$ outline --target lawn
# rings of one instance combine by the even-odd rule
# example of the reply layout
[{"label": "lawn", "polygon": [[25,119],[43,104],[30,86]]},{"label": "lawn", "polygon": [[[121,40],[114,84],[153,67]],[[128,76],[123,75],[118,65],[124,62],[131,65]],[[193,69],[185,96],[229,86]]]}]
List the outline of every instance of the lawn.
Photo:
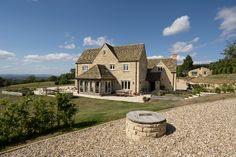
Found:
[{"label": "lawn", "polygon": [[54,82],[50,81],[46,81],[48,82],[41,82],[29,83],[25,84],[13,85],[7,87],[4,89],[11,90],[17,90],[23,88],[28,88],[32,89],[37,88],[42,88],[55,86]]},{"label": "lawn", "polygon": [[192,82],[197,83],[208,83],[213,84],[217,83],[221,84],[226,83],[236,83],[236,74],[219,74],[217,75],[211,75],[204,77],[200,77],[194,78],[190,81]]},{"label": "lawn", "polygon": [[[75,104],[79,111],[76,115],[75,120],[76,125],[77,124],[78,128],[82,127],[86,127],[85,124],[87,125],[91,125],[98,124],[125,117],[125,114],[130,111],[135,110],[147,110],[160,111],[158,110],[174,107],[174,102],[172,101],[168,101],[162,100],[154,102],[140,103],[127,102],[119,101],[115,101],[99,99],[95,99],[89,98],[82,97],[78,98],[75,98],[71,100]],[[7,95],[0,94],[0,103],[3,99],[8,101],[9,102],[16,103],[24,99],[24,97],[11,96]],[[42,96],[48,101],[54,101],[53,97]],[[4,108],[4,106],[0,106],[0,110]],[[41,96],[32,96],[34,98],[39,97]],[[82,123],[82,126],[78,125]]]}]

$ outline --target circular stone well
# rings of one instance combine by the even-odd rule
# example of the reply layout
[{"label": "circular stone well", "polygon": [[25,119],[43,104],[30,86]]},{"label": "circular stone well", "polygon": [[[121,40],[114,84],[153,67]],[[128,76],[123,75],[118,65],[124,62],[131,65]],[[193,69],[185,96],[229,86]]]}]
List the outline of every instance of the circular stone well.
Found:
[{"label": "circular stone well", "polygon": [[149,111],[133,111],[126,114],[126,135],[130,138],[134,140],[138,140],[152,138],[156,138],[161,136],[165,134],[166,130],[166,119],[160,113]]}]

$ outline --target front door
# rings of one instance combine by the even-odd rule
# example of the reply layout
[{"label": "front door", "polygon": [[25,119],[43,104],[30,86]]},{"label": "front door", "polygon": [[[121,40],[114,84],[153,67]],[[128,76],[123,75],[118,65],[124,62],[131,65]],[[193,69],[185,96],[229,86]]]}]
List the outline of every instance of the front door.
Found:
[{"label": "front door", "polygon": [[155,81],[151,82],[150,83],[150,91],[154,91],[156,89],[155,86]]}]

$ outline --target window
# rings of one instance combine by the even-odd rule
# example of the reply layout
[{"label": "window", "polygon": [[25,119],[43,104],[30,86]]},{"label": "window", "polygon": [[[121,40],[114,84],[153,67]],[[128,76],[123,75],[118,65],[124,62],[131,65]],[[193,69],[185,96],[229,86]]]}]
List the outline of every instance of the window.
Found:
[{"label": "window", "polygon": [[88,69],[88,65],[83,65],[82,67],[82,71],[87,71]]},{"label": "window", "polygon": [[106,53],[105,49],[104,51],[103,49],[103,55],[107,54]]},{"label": "window", "polygon": [[85,92],[88,92],[88,81],[85,81]]},{"label": "window", "polygon": [[109,66],[110,70],[115,70],[115,64],[110,64],[110,68]]},{"label": "window", "polygon": [[205,76],[207,74],[205,70],[204,73]]},{"label": "window", "polygon": [[125,71],[129,71],[129,67],[128,64],[123,64],[123,70]]},{"label": "window", "polygon": [[122,90],[123,89],[130,89],[130,81],[124,80],[125,81],[121,81]]},{"label": "window", "polygon": [[159,66],[157,68],[158,72],[162,72],[163,70],[163,68]]},{"label": "window", "polygon": [[90,81],[90,92],[94,92],[92,81]]},{"label": "window", "polygon": [[80,81],[80,92],[83,92],[83,81]]},{"label": "window", "polygon": [[192,72],[192,76],[197,76],[197,72]]}]

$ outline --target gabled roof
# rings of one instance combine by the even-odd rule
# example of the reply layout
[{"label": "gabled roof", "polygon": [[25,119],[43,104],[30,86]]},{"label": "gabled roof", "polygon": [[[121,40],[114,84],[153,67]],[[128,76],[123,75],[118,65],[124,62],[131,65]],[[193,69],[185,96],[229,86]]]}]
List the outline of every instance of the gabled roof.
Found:
[{"label": "gabled roof", "polygon": [[115,78],[111,73],[106,67],[107,66],[98,64],[96,65],[95,65],[85,72],[78,76],[78,79],[115,79]]},{"label": "gabled roof", "polygon": [[139,61],[141,57],[142,53],[146,52],[145,51],[145,47],[144,44],[137,44],[121,46],[112,46],[106,43],[100,48],[85,49],[81,56],[79,58],[76,63],[79,64],[91,64],[94,60],[103,46],[106,45],[110,49],[120,62],[137,61]]},{"label": "gabled roof", "polygon": [[172,72],[176,72],[177,64],[176,65],[176,60],[171,58],[166,58],[168,59],[148,59],[148,69],[152,69],[153,68],[158,64],[161,62],[166,65],[167,68]]}]

